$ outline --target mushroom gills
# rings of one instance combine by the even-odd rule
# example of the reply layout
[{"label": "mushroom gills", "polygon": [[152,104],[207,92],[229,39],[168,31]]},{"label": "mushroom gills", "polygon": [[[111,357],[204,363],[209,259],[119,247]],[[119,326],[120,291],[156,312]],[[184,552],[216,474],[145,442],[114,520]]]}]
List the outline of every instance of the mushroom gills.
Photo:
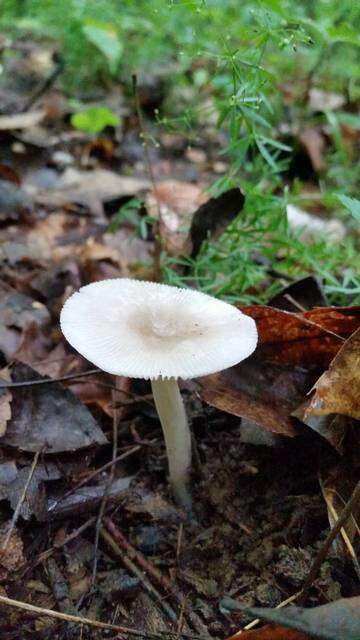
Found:
[{"label": "mushroom gills", "polygon": [[166,446],[169,468],[169,476],[174,494],[179,503],[183,505],[187,511],[191,511],[191,498],[187,487],[191,462],[191,436],[184,405],[180,392],[177,380],[175,378],[165,379],[151,379],[152,390],[155,404],[160,420],[164,436]]}]

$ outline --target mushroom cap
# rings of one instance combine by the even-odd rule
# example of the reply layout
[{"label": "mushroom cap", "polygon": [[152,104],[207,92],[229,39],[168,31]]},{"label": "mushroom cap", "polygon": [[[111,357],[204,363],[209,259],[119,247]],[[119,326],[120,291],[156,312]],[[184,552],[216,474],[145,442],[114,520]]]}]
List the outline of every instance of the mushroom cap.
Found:
[{"label": "mushroom cap", "polygon": [[63,307],[60,320],[62,332],[71,345],[87,359],[106,372],[134,378],[156,379],[179,378],[188,379],[213,373],[237,364],[253,352],[257,343],[257,330],[254,320],[231,305],[198,291],[150,282],[125,279],[110,279],[86,285],[68,299]]}]

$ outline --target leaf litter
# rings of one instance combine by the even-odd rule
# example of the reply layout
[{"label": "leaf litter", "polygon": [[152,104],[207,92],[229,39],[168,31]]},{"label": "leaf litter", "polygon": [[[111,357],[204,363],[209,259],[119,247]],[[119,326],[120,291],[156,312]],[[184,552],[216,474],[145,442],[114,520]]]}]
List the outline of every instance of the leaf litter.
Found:
[{"label": "leaf litter", "polygon": [[[248,305],[241,308],[256,320],[261,338],[257,352],[243,364],[195,383],[185,383],[183,389],[197,442],[194,486],[197,508],[196,520],[189,523],[168,494],[164,450],[147,383],[135,382],[114,391],[114,379],[96,371],[83,378],[89,367],[63,343],[58,326],[59,310],[67,297],[84,283],[109,277],[153,277],[154,236],[138,237],[131,222],[109,234],[110,216],[134,196],[145,204],[143,214],[154,217],[160,204],[160,235],[171,256],[195,256],[204,240],[217,237],[242,210],[245,196],[237,189],[229,189],[213,199],[205,191],[212,179],[203,168],[207,154],[184,154],[183,165],[167,149],[167,158],[153,150],[156,194],[143,166],[136,175],[121,173],[127,162],[143,155],[142,145],[127,142],[138,138],[132,130],[125,131],[121,166],[121,146],[115,138],[92,138],[67,129],[63,119],[68,110],[61,101],[36,124],[37,105],[26,112],[2,116],[6,145],[20,145],[25,162],[16,161],[17,173],[0,173],[1,271],[3,284],[0,307],[0,351],[2,370],[0,386],[0,462],[1,536],[6,536],[12,516],[20,503],[19,514],[0,562],[0,585],[6,594],[40,606],[72,610],[81,597],[80,613],[88,617],[115,618],[150,632],[176,630],[171,615],[184,620],[183,630],[220,637],[232,635],[258,617],[281,626],[243,632],[244,638],[276,638],[337,637],[342,612],[346,612],[351,626],[345,631],[356,638],[358,582],[353,563],[359,544],[357,513],[344,528],[354,556],[345,543],[334,545],[310,591],[306,609],[292,608],[273,611],[300,589],[330,525],[334,524],[353,489],[358,472],[356,431],[358,427],[358,339],[360,312],[358,307],[329,308],[319,283],[310,278],[288,286],[267,306]],[[109,493],[105,517],[100,538],[96,603],[87,600],[92,570],[96,514],[105,492]],[[316,172],[324,171],[323,130],[301,138]],[[115,404],[121,411],[118,462],[110,485],[112,422]],[[269,447],[241,442],[245,424],[248,433],[266,431],[276,435]],[[31,624],[32,632],[54,632],[46,619],[29,622],[22,614],[13,618],[17,625]],[[242,611],[224,612],[219,605],[225,593],[236,599]],[[322,109],[331,96],[310,95],[311,109]],[[40,456],[24,495],[34,454]],[[30,149],[36,148],[40,161],[31,165]],[[1,630],[12,620],[5,608]],[[59,595],[58,584],[64,586],[65,601]]]}]

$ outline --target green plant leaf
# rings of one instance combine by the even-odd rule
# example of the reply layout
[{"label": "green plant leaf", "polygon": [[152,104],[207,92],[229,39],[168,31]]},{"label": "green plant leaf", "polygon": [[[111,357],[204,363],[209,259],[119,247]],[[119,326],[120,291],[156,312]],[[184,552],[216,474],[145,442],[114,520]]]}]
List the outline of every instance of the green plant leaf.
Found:
[{"label": "green plant leaf", "polygon": [[358,223],[360,223],[360,200],[353,198],[341,194],[337,196],[338,198],[345,207],[348,210]]},{"label": "green plant leaf", "polygon": [[117,126],[120,122],[120,118],[113,111],[106,107],[90,107],[82,111],[75,113],[71,116],[71,123],[74,128],[84,131],[90,134],[94,134],[99,133],[104,130],[108,126]]},{"label": "green plant leaf", "polygon": [[84,22],[82,29],[85,36],[105,57],[107,59],[110,71],[113,75],[115,73],[123,51],[123,45],[116,30],[110,24],[87,18]]}]

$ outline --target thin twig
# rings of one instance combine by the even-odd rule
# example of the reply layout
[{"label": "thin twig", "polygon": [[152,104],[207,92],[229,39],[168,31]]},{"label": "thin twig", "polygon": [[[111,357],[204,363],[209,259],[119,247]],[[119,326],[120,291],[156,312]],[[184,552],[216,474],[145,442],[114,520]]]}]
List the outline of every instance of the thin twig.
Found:
[{"label": "thin twig", "polygon": [[[262,621],[259,619],[254,619],[244,627],[231,636],[226,640],[237,640],[246,631],[251,629],[260,623]],[[236,611],[237,610],[243,611],[246,607],[231,598],[225,597],[222,601],[227,609]],[[278,604],[274,609],[280,609],[291,603],[297,599],[301,595],[301,590]]]},{"label": "thin twig", "polygon": [[[141,568],[158,583],[161,588],[172,596],[182,608],[186,601],[186,597],[182,593],[176,589],[174,584],[164,575],[139,551],[130,544],[123,534],[115,524],[110,517],[105,517],[104,523],[116,542],[132,559],[136,560]],[[194,629],[200,633],[208,635],[206,627],[198,616],[188,608],[185,612]]]},{"label": "thin twig", "polygon": [[64,376],[56,378],[40,379],[22,381],[6,383],[7,384],[0,383],[0,389],[7,388],[18,388],[36,385],[46,384],[60,382],[93,375],[99,373],[103,372],[99,369],[92,369],[87,371],[80,373],[64,375]]},{"label": "thin twig", "polygon": [[25,575],[29,570],[33,570],[36,566],[46,560],[57,550],[62,548],[71,542],[75,539],[96,522],[96,516],[93,516],[75,530],[70,533],[61,543],[56,543],[51,547],[39,554],[37,558],[34,563],[30,565],[22,575]]},{"label": "thin twig", "polygon": [[336,523],[331,530],[325,540],[316,558],[315,559],[303,586],[299,600],[300,606],[304,605],[309,592],[313,584],[317,577],[322,564],[324,561],[330,549],[333,542],[338,535],[352,513],[353,509],[360,502],[360,481],[359,481],[346,505],[342,511]]},{"label": "thin twig", "polygon": [[[278,604],[275,608],[276,609],[280,609],[295,601],[300,595],[300,591],[295,594],[289,597],[283,601]],[[244,627],[245,628],[233,636],[231,637],[234,638],[239,634],[240,635],[243,631],[252,629],[254,627],[262,621],[259,619],[255,619]]]},{"label": "thin twig", "polygon": [[101,526],[100,530],[100,534],[112,550],[121,560],[126,567],[128,569],[137,577],[145,589],[159,604],[173,622],[177,622],[177,617],[173,609],[164,600],[159,592],[155,588],[140,569],[136,566],[132,560],[120,547],[106,528]]},{"label": "thin twig", "polygon": [[[353,546],[347,532],[343,526],[340,532],[342,536],[345,545],[352,559],[354,566],[355,571],[360,582],[360,564],[358,560]],[[322,490],[323,496],[325,500],[329,514],[329,520],[331,515],[334,522],[337,522],[338,518],[338,513],[331,501],[327,491],[323,484],[323,483],[320,477],[320,485]],[[352,519],[354,523],[356,531],[359,533],[359,529],[355,518],[352,513]],[[339,494],[335,491],[330,491],[340,499],[344,505],[344,501],[345,502]]]},{"label": "thin twig", "polygon": [[[67,614],[45,608],[40,607],[0,595],[0,604],[20,609],[43,616],[49,617],[68,622],[72,622],[81,625],[85,625],[97,628],[111,630],[123,634],[127,634],[143,638],[154,638],[154,640],[169,638],[176,638],[176,634],[170,631],[156,632],[143,631],[133,628],[101,622],[84,617]],[[192,640],[201,640],[201,637],[182,633],[181,635]]]},{"label": "thin twig", "polygon": [[[96,578],[98,559],[98,551],[100,532],[102,521],[106,508],[106,506],[110,490],[114,480],[115,474],[115,466],[117,455],[118,425],[118,412],[115,406],[115,393],[113,390],[112,394],[112,398],[114,406],[113,409],[113,436],[112,459],[112,463],[107,481],[105,487],[99,510],[95,531],[94,554],[93,568],[91,582],[91,589],[95,586]],[[118,378],[115,378],[115,385],[117,385]]]},{"label": "thin twig", "polygon": [[41,449],[35,453],[28,477],[24,486],[23,490],[12,517],[9,528],[1,548],[1,551],[5,551],[7,547],[16,524],[18,518],[20,513],[21,507],[24,501],[31,481],[39,458],[41,451]]},{"label": "thin twig", "polygon": [[[94,375],[100,373],[100,374],[105,373],[99,369],[92,369],[81,373],[69,374],[55,378],[50,378],[19,381],[18,382],[0,383],[0,390],[3,389],[21,388],[36,385],[42,385],[52,383],[62,382]],[[113,385],[96,381],[93,381],[93,384],[116,391],[117,393],[121,393],[133,399],[134,401],[143,402],[153,407],[153,402],[144,397],[123,389],[118,389]],[[83,382],[80,379],[79,382]]]},{"label": "thin twig", "polygon": [[160,203],[157,193],[156,184],[149,151],[147,136],[142,114],[138,91],[137,80],[137,75],[133,73],[132,80],[133,92],[136,112],[138,120],[140,132],[140,136],[143,142],[145,163],[150,180],[156,204],[158,217],[154,227],[155,246],[154,255],[155,279],[161,281],[162,277],[161,264],[161,259],[162,241],[160,232],[160,228],[162,216]]}]

